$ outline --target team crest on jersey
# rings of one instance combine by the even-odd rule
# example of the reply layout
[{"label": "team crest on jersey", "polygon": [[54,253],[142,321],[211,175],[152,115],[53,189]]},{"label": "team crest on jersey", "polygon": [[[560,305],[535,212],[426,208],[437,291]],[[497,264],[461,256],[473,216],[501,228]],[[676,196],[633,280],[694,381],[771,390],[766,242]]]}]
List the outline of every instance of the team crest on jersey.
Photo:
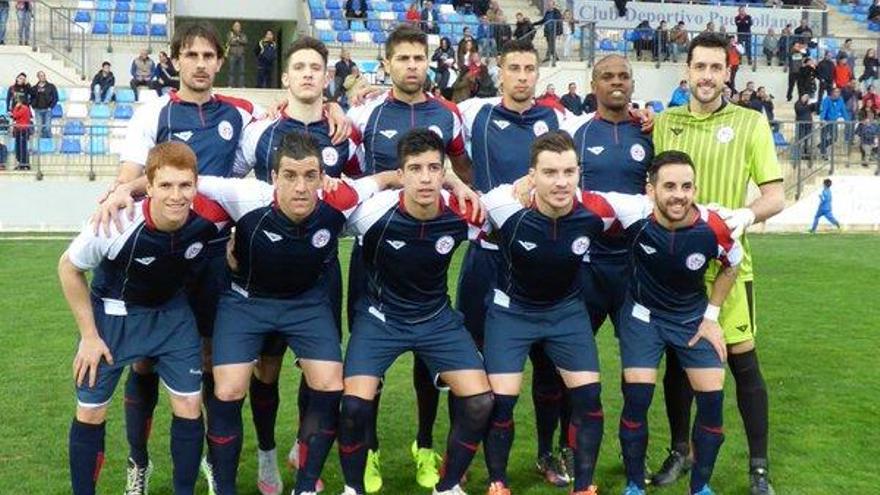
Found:
[{"label": "team crest on jersey", "polygon": [[548,132],[549,132],[549,128],[546,122],[541,119],[533,124],[533,131],[536,136],[540,136]]},{"label": "team crest on jersey", "polygon": [[700,253],[693,253],[687,257],[686,261],[686,265],[690,270],[694,271],[698,270],[705,264],[706,260],[705,256]]},{"label": "team crest on jersey", "polygon": [[439,126],[435,125],[432,125],[428,127],[428,129],[436,134],[442,139],[444,138],[443,133]]},{"label": "team crest on jersey", "polygon": [[185,252],[184,255],[186,259],[192,259],[199,255],[202,250],[204,246],[202,242],[195,242],[188,247]]},{"label": "team crest on jersey", "polygon": [[631,146],[630,151],[631,158],[636,161],[640,162],[644,160],[646,156],[646,152],[644,148],[641,144],[637,143]]},{"label": "team crest on jersey", "polygon": [[326,246],[329,242],[331,238],[331,234],[329,230],[325,229],[321,229],[316,232],[312,235],[311,241],[312,245],[316,248],[322,248]]},{"label": "team crest on jersey", "polygon": [[332,146],[328,146],[322,149],[322,160],[326,166],[333,166],[337,164],[339,159],[339,155],[336,149]]},{"label": "team crest on jersey", "polygon": [[728,126],[724,126],[719,128],[716,132],[716,138],[719,143],[724,144],[728,143],[734,139],[735,135],[733,128]]},{"label": "team crest on jersey", "polygon": [[590,242],[589,238],[585,236],[582,236],[577,238],[573,241],[571,246],[572,252],[576,255],[581,256],[585,254],[589,248]]},{"label": "team crest on jersey", "polygon": [[454,238],[448,235],[444,235],[437,240],[435,244],[435,249],[439,254],[444,255],[449,253],[454,247],[455,243]]},{"label": "team crest on jersey", "polygon": [[510,122],[503,120],[499,119],[495,119],[494,121],[493,119],[494,124],[500,129],[503,130],[507,128],[510,124]]},{"label": "team crest on jersey", "polygon": [[230,141],[233,137],[234,131],[232,125],[229,121],[223,120],[218,126],[218,133],[223,140]]}]

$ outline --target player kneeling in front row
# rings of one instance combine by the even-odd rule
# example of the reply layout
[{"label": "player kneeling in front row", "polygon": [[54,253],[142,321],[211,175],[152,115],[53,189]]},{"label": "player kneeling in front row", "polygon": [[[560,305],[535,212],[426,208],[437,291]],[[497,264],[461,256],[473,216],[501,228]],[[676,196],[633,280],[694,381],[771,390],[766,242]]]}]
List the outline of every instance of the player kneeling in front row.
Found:
[{"label": "player kneeling in front row", "polygon": [[342,181],[333,192],[324,190],[319,147],[310,135],[292,131],[281,139],[272,167],[272,185],[255,179],[231,179],[204,177],[199,185],[200,192],[219,203],[236,222],[235,240],[228,257],[231,270],[231,286],[220,299],[215,325],[213,348],[215,384],[208,420],[208,439],[218,495],[236,494],[236,477],[242,445],[242,405],[256,360],[267,338],[278,332],[296,355],[312,393],[297,437],[300,451],[295,494],[316,493],[316,484],[328,453],[336,437],[339,404],[343,386],[340,340],[326,286],[329,268],[335,262],[338,240],[348,217],[358,205],[385,184],[381,175],[365,178],[351,183]]},{"label": "player kneeling in front row", "polygon": [[[73,367],[78,403],[69,438],[69,451],[72,491],[75,495],[93,494],[104,457],[105,422],[107,407],[122,373],[127,365],[146,358],[155,360],[158,373],[169,391],[173,415],[170,444],[174,470],[173,476],[174,494],[193,495],[203,445],[204,427],[201,415],[201,364],[200,341],[194,317],[183,290],[188,273],[205,256],[205,246],[217,233],[228,218],[216,205],[196,195],[197,163],[195,154],[183,143],[170,142],[156,145],[146,159],[147,192],[149,199],[135,205],[134,219],[123,216],[123,229],[108,236],[96,235],[90,225],[75,239],[61,258],[58,270],[64,294],[74,315],[81,337]],[[84,273],[90,270],[95,273],[89,290]]]},{"label": "player kneeling in front row", "polygon": [[530,206],[523,206],[513,194],[513,185],[499,186],[482,198],[504,259],[497,287],[487,313],[484,352],[489,379],[495,395],[495,405],[485,446],[490,483],[488,495],[509,495],[506,468],[514,437],[513,412],[521,386],[524,362],[532,344],[542,344],[569,391],[572,408],[569,442],[574,454],[574,495],[596,494],[593,476],[603,432],[603,417],[598,356],[589,316],[580,297],[579,267],[591,241],[613,226],[640,218],[647,202],[643,196],[582,192],[578,190],[580,170],[572,138],[564,131],[551,131],[537,138],[531,146],[528,180],[534,192]]},{"label": "player kneeling in front row", "polygon": [[475,345],[464,327],[462,316],[450,307],[447,285],[447,273],[456,245],[480,234],[480,228],[470,223],[465,208],[440,189],[444,178],[444,143],[435,132],[425,129],[408,131],[397,145],[399,168],[396,172],[403,184],[403,190],[381,192],[363,203],[349,220],[350,228],[361,241],[368,282],[367,294],[359,300],[346,353],[339,439],[339,449],[346,486],[344,494],[359,495],[365,493],[364,474],[367,458],[366,429],[374,412],[372,403],[381,377],[399,355],[412,350],[427,365],[433,377],[439,374],[454,395],[452,420],[441,478],[434,488],[434,494],[458,495],[464,493],[458,484],[470,463],[484,435],[493,402],[488,381]]},{"label": "player kneeling in front row", "polygon": [[[645,493],[645,457],[648,440],[647,415],[656,382],[658,365],[666,349],[672,349],[682,363],[696,396],[697,416],[693,431],[695,464],[692,470],[689,494],[709,495],[713,493],[708,484],[723,440],[722,417],[724,371],[727,350],[722,330],[717,321],[721,306],[733,286],[742,256],[741,248],[719,215],[693,203],[696,191],[694,164],[685,152],[667,151],[657,155],[649,169],[647,191],[655,205],[651,216],[628,227],[628,237],[632,239],[632,276],[626,301],[621,310],[619,338],[624,378],[624,403],[619,432],[628,483],[623,495],[641,495]],[[720,261],[722,267],[707,299],[704,274],[714,259]]]}]

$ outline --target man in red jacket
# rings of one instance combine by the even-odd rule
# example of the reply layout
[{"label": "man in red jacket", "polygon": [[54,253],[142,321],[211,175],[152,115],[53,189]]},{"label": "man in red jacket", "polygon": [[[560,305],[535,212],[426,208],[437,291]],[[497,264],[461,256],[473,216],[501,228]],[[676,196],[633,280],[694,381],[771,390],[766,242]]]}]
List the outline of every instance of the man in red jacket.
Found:
[{"label": "man in red jacket", "polygon": [[32,122],[32,113],[30,108],[27,104],[24,97],[18,97],[11,113],[14,122],[13,133],[15,140],[15,150],[17,163],[16,170],[30,170],[29,161],[28,143]]},{"label": "man in red jacket", "polygon": [[845,57],[839,57],[835,66],[834,73],[834,80],[836,88],[845,88],[853,78],[852,70]]}]

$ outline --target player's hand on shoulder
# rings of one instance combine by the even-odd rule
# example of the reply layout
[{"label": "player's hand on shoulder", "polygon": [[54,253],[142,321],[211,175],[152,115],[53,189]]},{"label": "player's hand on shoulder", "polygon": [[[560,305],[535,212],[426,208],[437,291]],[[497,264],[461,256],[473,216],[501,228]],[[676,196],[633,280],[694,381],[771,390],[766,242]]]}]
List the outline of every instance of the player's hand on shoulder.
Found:
[{"label": "player's hand on shoulder", "polygon": [[353,97],[349,99],[349,104],[352,106],[359,106],[381,95],[385,91],[382,87],[368,86],[357,91]]},{"label": "player's hand on shoulder", "polygon": [[133,220],[134,216],[134,201],[132,197],[130,188],[124,184],[120,184],[110,191],[103,197],[99,199],[99,204],[97,209],[90,219],[96,235],[103,234],[108,237],[111,235],[111,225],[115,225],[118,232],[122,232],[123,228],[122,221],[122,215],[127,215],[129,220]]},{"label": "player's hand on shoulder", "polygon": [[476,224],[485,222],[485,211],[481,202],[479,194],[469,187],[462,181],[457,180],[450,183],[450,190],[455,197],[463,212],[471,211],[469,221]]},{"label": "player's hand on shoulder", "polygon": [[756,218],[754,212],[748,207],[732,210],[727,218],[724,218],[725,223],[731,231],[731,237],[737,239],[741,237],[747,228],[753,224]]},{"label": "player's hand on shoulder", "polygon": [[350,137],[352,129],[352,124],[339,104],[335,102],[329,102],[324,104],[324,109],[328,124],[328,131],[331,137],[331,141],[333,145],[338,145],[344,142]]},{"label": "player's hand on shoulder", "polygon": [[718,322],[707,318],[703,318],[700,324],[697,332],[694,336],[688,343],[688,347],[693,347],[701,339],[705,339],[712,345],[722,362],[726,362],[727,358],[727,348],[722,327],[720,326]]},{"label": "player's hand on shoulder", "polygon": [[326,174],[323,174],[322,185],[322,190],[326,193],[333,193],[338,189],[339,185],[342,181],[341,179],[332,177]]},{"label": "player's hand on shoulder", "polygon": [[76,356],[73,363],[73,374],[77,386],[82,386],[88,377],[88,387],[94,387],[96,382],[98,367],[102,358],[109,364],[113,365],[113,358],[105,342],[96,334],[81,338]]},{"label": "player's hand on shoulder", "polygon": [[512,190],[515,198],[520,202],[523,207],[528,207],[531,203],[531,197],[534,185],[531,177],[527,175],[518,179],[514,182]]},{"label": "player's hand on shoulder", "polygon": [[287,104],[287,100],[283,99],[278,101],[266,108],[265,112],[258,118],[261,120],[266,119],[270,120],[274,120],[280,116]]},{"label": "player's hand on shoulder", "polygon": [[640,123],[642,132],[649,133],[653,130],[655,119],[655,113],[652,107],[646,107],[637,109],[630,109],[630,115],[634,122]]}]

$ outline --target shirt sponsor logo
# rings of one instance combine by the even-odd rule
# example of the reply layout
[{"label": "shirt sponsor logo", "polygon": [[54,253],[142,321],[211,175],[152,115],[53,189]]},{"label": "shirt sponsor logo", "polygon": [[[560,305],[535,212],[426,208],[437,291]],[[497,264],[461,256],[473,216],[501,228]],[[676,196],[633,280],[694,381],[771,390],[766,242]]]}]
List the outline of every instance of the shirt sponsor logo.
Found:
[{"label": "shirt sponsor logo", "polygon": [[728,126],[724,126],[719,128],[716,132],[716,138],[719,143],[724,144],[728,143],[734,139],[735,135],[733,128]]},{"label": "shirt sponsor logo", "polygon": [[322,149],[322,160],[325,165],[329,166],[333,166],[337,164],[339,159],[339,155],[336,149],[332,146],[328,146]]},{"label": "shirt sponsor logo", "polygon": [[190,368],[189,371],[190,374],[195,375],[202,375],[203,373],[204,372],[200,369]]},{"label": "shirt sponsor logo", "polygon": [[234,132],[232,124],[228,121],[224,120],[218,126],[218,133],[223,140],[229,141],[233,138]]},{"label": "shirt sponsor logo", "polygon": [[521,240],[517,242],[527,251],[530,251],[536,248],[537,244],[532,242],[524,241]]},{"label": "shirt sponsor logo", "polygon": [[390,140],[391,139],[395,136],[397,135],[398,131],[393,129],[388,129],[390,130],[384,130],[380,131],[380,134]]},{"label": "shirt sponsor logo", "polygon": [[670,128],[670,131],[674,134],[672,135],[678,136],[682,133],[684,129],[682,128]]},{"label": "shirt sponsor logo", "polygon": [[186,259],[192,259],[199,255],[202,250],[204,246],[202,242],[195,242],[188,247],[185,252],[184,255]]},{"label": "shirt sponsor logo", "polygon": [[494,123],[499,129],[503,130],[507,128],[510,124],[509,122],[504,120],[496,119],[497,120],[493,120]]},{"label": "shirt sponsor logo", "polygon": [[589,151],[595,155],[599,155],[603,152],[605,148],[602,146],[593,146],[595,147],[591,147],[587,148],[588,150]]},{"label": "shirt sponsor logo", "polygon": [[428,127],[428,129],[436,134],[442,139],[444,138],[443,133],[439,126],[435,125],[432,125]]},{"label": "shirt sponsor logo", "polygon": [[642,145],[638,143],[631,145],[630,152],[631,158],[636,161],[640,162],[644,160],[646,156],[646,151]]},{"label": "shirt sponsor logo", "polygon": [[178,132],[173,134],[173,136],[184,142],[188,142],[191,137],[193,136],[193,132],[191,131],[185,131],[181,132]]},{"label": "shirt sponsor logo", "polygon": [[140,258],[135,258],[135,260],[139,263],[143,265],[148,266],[156,260],[156,257],[144,257]]},{"label": "shirt sponsor logo", "polygon": [[548,132],[549,132],[549,128],[546,122],[541,119],[533,124],[533,131],[536,136],[540,136]]},{"label": "shirt sponsor logo", "polygon": [[392,240],[387,240],[386,242],[392,247],[396,250],[398,250],[405,246],[406,242],[402,241]]},{"label": "shirt sponsor logo", "polygon": [[587,251],[589,247],[590,243],[590,239],[585,236],[581,236],[576,239],[572,242],[571,249],[574,254],[580,256],[584,255]]},{"label": "shirt sponsor logo", "polygon": [[311,241],[312,245],[316,248],[322,248],[326,246],[329,242],[331,238],[331,234],[329,230],[325,229],[321,229],[313,234]]},{"label": "shirt sponsor logo", "polygon": [[686,265],[690,270],[694,271],[698,270],[705,264],[706,260],[705,256],[700,253],[693,253],[687,257],[686,261]]},{"label": "shirt sponsor logo", "polygon": [[270,241],[274,243],[280,241],[282,238],[282,236],[276,233],[265,230],[263,230],[263,232]]},{"label": "shirt sponsor logo", "polygon": [[644,244],[640,242],[639,245],[642,248],[645,253],[650,255],[656,253],[656,249],[650,246]]},{"label": "shirt sponsor logo", "polygon": [[449,253],[454,247],[455,243],[454,238],[448,235],[444,235],[437,240],[435,244],[435,249],[439,254],[444,255]]}]

